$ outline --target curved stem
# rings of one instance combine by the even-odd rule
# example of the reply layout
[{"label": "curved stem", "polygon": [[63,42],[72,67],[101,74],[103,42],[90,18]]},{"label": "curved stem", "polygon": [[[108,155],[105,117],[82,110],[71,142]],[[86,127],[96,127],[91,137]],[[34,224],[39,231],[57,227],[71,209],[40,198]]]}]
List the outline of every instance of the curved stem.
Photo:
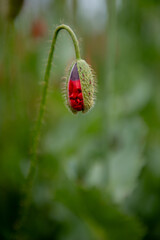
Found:
[{"label": "curved stem", "polygon": [[35,174],[37,165],[37,152],[39,143],[41,128],[43,120],[46,103],[47,92],[48,88],[49,79],[51,68],[53,55],[58,34],[60,30],[65,29],[70,35],[72,39],[74,45],[76,57],[76,59],[80,59],[80,55],[79,44],[75,34],[69,26],[63,24],[61,25],[60,25],[56,28],[54,33],[50,50],[44,78],[44,84],[40,106],[39,112],[35,129],[33,140],[33,146],[32,150],[31,161],[29,170],[24,191],[24,198],[21,207],[20,218],[16,225],[17,230],[16,239],[18,239],[21,237],[18,234],[23,226],[26,218],[30,203],[31,193],[32,188]]}]

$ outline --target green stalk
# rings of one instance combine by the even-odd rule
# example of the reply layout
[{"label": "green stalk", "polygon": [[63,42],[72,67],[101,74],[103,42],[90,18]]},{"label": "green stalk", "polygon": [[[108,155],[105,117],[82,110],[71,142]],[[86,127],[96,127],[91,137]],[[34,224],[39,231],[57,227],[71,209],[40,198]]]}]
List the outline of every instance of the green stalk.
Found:
[{"label": "green stalk", "polygon": [[116,5],[116,1],[114,0],[107,0],[108,12],[109,17],[108,18],[108,27],[107,25],[108,31],[108,48],[107,57],[107,70],[106,75],[107,79],[105,88],[104,88],[107,92],[107,109],[106,114],[107,112],[108,126],[109,124],[108,128],[111,129],[111,127],[115,121],[116,117],[116,114],[114,110],[115,106],[114,103],[115,99],[114,94],[115,81],[114,83],[115,66],[116,50],[116,46],[117,22]]},{"label": "green stalk", "polygon": [[19,235],[21,230],[24,225],[27,215],[28,212],[31,199],[31,193],[34,179],[37,166],[37,152],[39,143],[42,124],[44,116],[47,95],[48,89],[49,80],[52,62],[52,60],[55,48],[57,38],[59,31],[63,29],[67,31],[70,35],[72,39],[74,45],[76,58],[77,60],[80,59],[80,55],[79,44],[75,34],[69,26],[63,24],[58,26],[55,30],[53,37],[51,46],[48,58],[47,66],[46,67],[44,79],[44,85],[42,95],[39,112],[35,128],[35,132],[34,133],[32,151],[31,160],[29,172],[27,178],[25,187],[24,192],[24,198],[21,207],[20,217],[16,225],[17,230],[16,239],[20,239],[20,235]]}]

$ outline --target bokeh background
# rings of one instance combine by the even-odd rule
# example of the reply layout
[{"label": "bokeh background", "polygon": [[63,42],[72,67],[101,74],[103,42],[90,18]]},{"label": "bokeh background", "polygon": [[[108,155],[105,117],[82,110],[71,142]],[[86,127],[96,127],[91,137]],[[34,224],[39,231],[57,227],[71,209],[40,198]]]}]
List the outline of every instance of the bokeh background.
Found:
[{"label": "bokeh background", "polygon": [[160,236],[160,0],[154,0],[18,0],[0,0],[0,7],[0,239],[11,239],[20,206],[22,191],[29,168],[33,131],[39,107],[43,84],[43,78],[53,32],[56,26],[62,23],[68,24],[75,31],[80,43],[82,57],[92,66],[96,74],[98,85],[97,101],[94,108],[87,114],[72,115],[65,106],[61,90],[62,79],[65,75],[65,70],[75,58],[74,49],[71,39],[66,31],[61,31],[58,37],[50,81],[45,118],[43,125],[38,155],[38,167],[32,193],[32,200],[29,214],[24,229],[24,239],[43,240],[53,239],[58,240],[126,240],[130,239],[159,240]]}]

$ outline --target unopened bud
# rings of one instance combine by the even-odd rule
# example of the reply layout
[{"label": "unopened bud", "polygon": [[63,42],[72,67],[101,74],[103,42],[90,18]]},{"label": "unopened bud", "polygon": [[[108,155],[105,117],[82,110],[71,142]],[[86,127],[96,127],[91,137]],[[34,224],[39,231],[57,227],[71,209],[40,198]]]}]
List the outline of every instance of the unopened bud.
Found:
[{"label": "unopened bud", "polygon": [[95,100],[96,86],[94,78],[91,67],[84,60],[80,59],[73,63],[70,69],[66,85],[66,96],[67,104],[70,109],[73,113],[78,113],[76,112],[81,111],[84,113],[91,109],[94,105]]}]

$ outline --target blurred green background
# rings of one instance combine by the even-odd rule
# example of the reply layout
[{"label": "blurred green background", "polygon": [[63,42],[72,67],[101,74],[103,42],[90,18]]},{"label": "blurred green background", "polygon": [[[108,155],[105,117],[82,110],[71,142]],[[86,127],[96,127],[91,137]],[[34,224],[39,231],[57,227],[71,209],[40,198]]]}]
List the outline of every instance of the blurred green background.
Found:
[{"label": "blurred green background", "polygon": [[68,24],[75,32],[80,43],[82,57],[92,66],[96,74],[98,85],[97,101],[94,108],[87,114],[72,115],[65,106],[61,90],[62,77],[65,76],[65,70],[75,58],[73,45],[69,35],[66,31],[61,31],[58,37],[50,81],[45,118],[42,131],[38,155],[38,167],[32,193],[32,200],[29,214],[23,230],[25,239],[42,240],[46,239],[65,240],[134,240],[138,239],[151,240],[160,240],[160,234],[160,67],[160,0],[37,0],[0,0],[0,7],[0,239],[11,239],[18,214],[22,195],[22,190],[28,171],[30,160],[32,137],[39,106],[43,84],[43,78],[53,32],[56,26],[62,23]]}]

